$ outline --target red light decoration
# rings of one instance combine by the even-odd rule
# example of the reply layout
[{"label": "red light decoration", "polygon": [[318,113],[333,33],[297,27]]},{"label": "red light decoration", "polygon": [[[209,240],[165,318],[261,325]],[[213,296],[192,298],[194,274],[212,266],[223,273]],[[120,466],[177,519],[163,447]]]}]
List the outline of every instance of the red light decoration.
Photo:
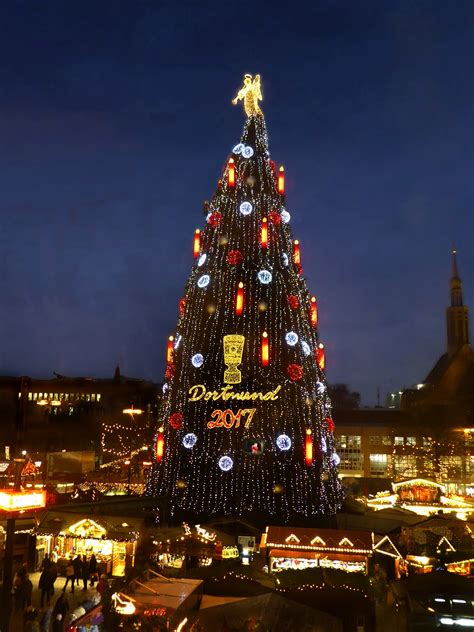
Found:
[{"label": "red light decoration", "polygon": [[235,165],[234,160],[230,157],[228,164],[228,186],[233,188],[235,185],[236,180],[235,175]]},{"label": "red light decoration", "polygon": [[327,422],[328,430],[329,432],[333,432],[335,428],[335,424],[332,418],[331,417],[327,417],[325,420],[326,424]]},{"label": "red light decoration", "polygon": [[196,229],[195,231],[194,238],[193,250],[194,258],[198,258],[200,251],[200,229]]},{"label": "red light decoration", "polygon": [[287,373],[289,377],[292,381],[298,381],[302,379],[303,375],[303,370],[301,366],[296,364],[290,364],[287,368]]},{"label": "red light decoration", "polygon": [[209,215],[208,220],[209,225],[215,228],[219,225],[222,219],[222,215],[219,211],[215,211]]},{"label": "red light decoration", "polygon": [[317,327],[318,319],[317,300],[315,296],[311,296],[310,309],[310,319],[312,327],[315,328]]},{"label": "red light decoration", "polygon": [[167,346],[167,364],[168,364],[172,363],[173,357],[173,346],[174,338],[171,334],[168,339]]},{"label": "red light decoration", "polygon": [[175,372],[175,367],[173,363],[169,363],[166,368],[165,373],[165,377],[167,380],[171,380],[174,378]]},{"label": "red light decoration", "polygon": [[261,231],[261,244],[262,248],[266,249],[268,244],[268,221],[266,217],[265,216],[262,220]]},{"label": "red light decoration", "polygon": [[270,211],[268,214],[268,218],[271,223],[275,225],[279,225],[281,222],[281,217],[279,213],[275,211]]},{"label": "red light decoration", "polygon": [[313,462],[313,450],[312,431],[309,429],[306,430],[305,449],[305,462],[306,466],[311,466]]},{"label": "red light decoration", "polygon": [[179,430],[181,427],[184,420],[184,415],[180,412],[176,412],[172,414],[171,415],[169,421],[171,427],[175,430]]},{"label": "red light decoration", "polygon": [[266,333],[265,330],[262,334],[261,349],[261,358],[262,366],[264,367],[268,366],[269,362],[269,344],[267,331]]},{"label": "red light decoration", "polygon": [[297,310],[299,307],[299,300],[297,296],[293,295],[289,295],[288,298],[288,302],[292,310]]},{"label": "red light decoration", "polygon": [[164,452],[164,430],[161,426],[158,430],[156,445],[156,460],[159,464],[162,461]]},{"label": "red light decoration", "polygon": [[235,312],[237,316],[241,315],[243,311],[244,301],[244,296],[243,283],[239,282],[237,291],[235,307]]},{"label": "red light decoration", "polygon": [[186,299],[185,298],[181,298],[178,304],[180,316],[183,316],[185,312],[186,303]]},{"label": "red light decoration", "polygon": [[280,195],[284,195],[285,191],[285,184],[284,167],[280,165],[278,176],[278,192]]},{"label": "red light decoration", "polygon": [[239,250],[235,249],[228,252],[226,259],[228,264],[231,265],[236,265],[240,264],[243,260],[243,256],[241,252]]},{"label": "red light decoration", "polygon": [[293,260],[295,264],[299,266],[301,263],[300,247],[299,240],[294,240],[293,256]]},{"label": "red light decoration", "polygon": [[316,358],[317,363],[320,370],[323,371],[325,370],[325,350],[324,345],[323,343],[319,343],[319,344],[315,350]]}]

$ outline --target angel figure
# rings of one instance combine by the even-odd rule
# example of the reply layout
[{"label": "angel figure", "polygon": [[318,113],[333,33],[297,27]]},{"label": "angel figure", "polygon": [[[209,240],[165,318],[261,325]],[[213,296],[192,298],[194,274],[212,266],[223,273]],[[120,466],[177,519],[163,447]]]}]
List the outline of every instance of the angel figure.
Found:
[{"label": "angel figure", "polygon": [[239,100],[244,100],[244,109],[248,117],[254,114],[263,114],[258,104],[258,100],[262,101],[262,96],[260,79],[260,75],[258,73],[253,79],[251,74],[245,74],[244,79],[244,84],[237,94],[237,96],[231,102],[235,105]]}]

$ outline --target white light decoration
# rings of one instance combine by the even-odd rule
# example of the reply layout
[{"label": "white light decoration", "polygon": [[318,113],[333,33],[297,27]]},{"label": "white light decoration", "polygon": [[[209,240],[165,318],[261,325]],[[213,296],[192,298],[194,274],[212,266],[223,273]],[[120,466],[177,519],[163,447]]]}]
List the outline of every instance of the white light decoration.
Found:
[{"label": "white light decoration", "polygon": [[204,362],[204,358],[202,354],[198,353],[194,355],[193,355],[191,359],[191,361],[192,365],[196,368],[198,368],[202,366]]},{"label": "white light decoration", "polygon": [[232,153],[237,154],[241,154],[245,147],[246,146],[242,143],[239,143],[233,148]]},{"label": "white light decoration", "polygon": [[333,464],[333,465],[337,466],[339,465],[341,460],[338,454],[334,452],[332,456],[331,455],[331,460]]},{"label": "white light decoration", "polygon": [[249,158],[253,156],[254,152],[253,148],[249,146],[245,146],[242,150],[241,153],[244,158]]},{"label": "white light decoration", "polygon": [[291,331],[286,334],[285,339],[288,345],[290,346],[294,346],[297,344],[298,340],[299,339],[297,334],[296,333]]},{"label": "white light decoration", "polygon": [[188,449],[190,449],[196,444],[197,440],[197,436],[193,433],[187,433],[183,438],[182,442],[184,447]]},{"label": "white light decoration", "polygon": [[316,391],[318,395],[322,395],[323,394],[325,390],[325,386],[323,382],[317,381],[316,384]]},{"label": "white light decoration", "polygon": [[169,389],[169,387],[168,383],[164,383],[162,387],[162,390],[163,394],[166,394]]},{"label": "white light decoration", "polygon": [[287,253],[283,253],[282,256],[283,264],[286,268],[289,264],[289,258]]},{"label": "white light decoration", "polygon": [[207,287],[210,281],[210,276],[206,274],[207,275],[203,275],[198,279],[197,284],[199,288],[203,288]]},{"label": "white light decoration", "polygon": [[285,210],[282,210],[281,214],[281,218],[284,223],[289,223],[291,219],[291,216],[289,212]]},{"label": "white light decoration", "polygon": [[240,204],[240,205],[239,209],[241,214],[245,216],[246,216],[252,213],[253,209],[253,205],[249,202],[245,201]]},{"label": "white light decoration", "polygon": [[233,466],[233,462],[232,458],[226,455],[227,456],[222,456],[219,460],[218,464],[220,469],[225,472],[231,470]]},{"label": "white light decoration", "polygon": [[207,254],[203,253],[199,258],[197,263],[198,267],[201,267],[205,263],[207,258]]},{"label": "white light decoration", "polygon": [[272,279],[272,275],[270,271],[266,270],[260,270],[257,275],[259,281],[263,284],[267,284],[271,283]]},{"label": "white light decoration", "polygon": [[182,340],[182,336],[178,334],[175,339],[174,344],[174,350],[177,350],[179,347]]},{"label": "white light decoration", "polygon": [[212,211],[208,213],[206,217],[206,222],[209,222],[210,218],[212,215],[213,214]]},{"label": "white light decoration", "polygon": [[302,351],[305,357],[307,357],[310,355],[311,351],[309,344],[306,341],[302,340],[301,343]]},{"label": "white light decoration", "polygon": [[321,438],[321,448],[322,452],[326,453],[327,451],[327,444],[325,438]]},{"label": "white light decoration", "polygon": [[278,448],[282,451],[286,451],[290,449],[292,444],[292,442],[289,436],[285,434],[282,434],[277,437],[276,442]]}]

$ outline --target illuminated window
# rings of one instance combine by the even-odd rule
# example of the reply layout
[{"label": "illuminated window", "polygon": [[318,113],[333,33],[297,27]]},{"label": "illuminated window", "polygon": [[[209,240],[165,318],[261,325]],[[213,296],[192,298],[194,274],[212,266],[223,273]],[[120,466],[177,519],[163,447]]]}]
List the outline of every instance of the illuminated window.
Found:
[{"label": "illuminated window", "polygon": [[422,440],[424,449],[425,448],[430,448],[432,445],[432,438],[430,437],[424,437],[423,435]]},{"label": "illuminated window", "polygon": [[395,436],[394,440],[394,444],[397,445],[404,445],[404,437],[399,436]]},{"label": "illuminated window", "polygon": [[336,443],[340,449],[356,449],[360,450],[361,446],[361,436],[351,435],[341,435],[340,437],[336,437]]},{"label": "illuminated window", "polygon": [[389,446],[393,445],[392,444],[392,440],[391,436],[387,435],[383,435],[381,438],[382,440],[382,445]]},{"label": "illuminated window", "polygon": [[30,391],[28,394],[28,400],[31,401],[32,401],[32,395],[33,395]]},{"label": "illuminated window", "polygon": [[385,454],[370,454],[370,474],[373,476],[384,476],[387,472],[389,455]]},{"label": "illuminated window", "polygon": [[94,402],[96,397],[95,394],[91,394],[91,401],[92,401]]},{"label": "illuminated window", "polygon": [[406,442],[405,440],[406,445],[412,446],[416,446],[416,437],[406,437]]},{"label": "illuminated window", "polygon": [[99,402],[101,398],[101,394],[97,394],[97,401]]},{"label": "illuminated window", "polygon": [[381,441],[381,437],[378,435],[371,435],[369,438],[369,444],[372,445],[380,445]]},{"label": "illuminated window", "polygon": [[445,456],[440,458],[440,462],[442,475],[445,481],[457,477],[461,476],[463,472],[463,460],[461,456]]},{"label": "illuminated window", "polygon": [[412,455],[393,455],[393,465],[394,475],[398,477],[405,478],[413,477],[418,475],[416,459],[416,456]]}]

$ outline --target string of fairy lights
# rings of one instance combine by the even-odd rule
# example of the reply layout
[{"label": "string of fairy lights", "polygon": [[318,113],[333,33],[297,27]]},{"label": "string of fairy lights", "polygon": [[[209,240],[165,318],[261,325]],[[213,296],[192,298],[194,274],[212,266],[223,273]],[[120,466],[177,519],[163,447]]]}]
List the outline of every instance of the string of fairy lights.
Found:
[{"label": "string of fairy lights", "polygon": [[[212,199],[206,206],[206,227],[195,231],[193,246],[195,262],[179,306],[179,319],[173,337],[168,341],[166,380],[156,439],[156,460],[147,484],[147,494],[169,496],[173,510],[190,510],[196,514],[240,515],[251,510],[286,516],[334,513],[341,503],[341,489],[337,474],[338,457],[335,453],[330,401],[326,389],[324,348],[318,339],[316,299],[310,295],[302,271],[303,253],[299,242],[293,240],[290,228],[291,216],[285,206],[283,170],[278,171],[269,158],[266,127],[262,114],[247,118],[240,143],[235,147]],[[249,394],[247,402],[219,397],[224,386],[223,377],[228,367],[222,341],[229,333],[245,338],[239,367],[241,382],[228,387],[229,392]],[[217,427],[208,424],[220,408],[225,426]],[[192,388],[207,395],[193,400],[190,394]]]}]

